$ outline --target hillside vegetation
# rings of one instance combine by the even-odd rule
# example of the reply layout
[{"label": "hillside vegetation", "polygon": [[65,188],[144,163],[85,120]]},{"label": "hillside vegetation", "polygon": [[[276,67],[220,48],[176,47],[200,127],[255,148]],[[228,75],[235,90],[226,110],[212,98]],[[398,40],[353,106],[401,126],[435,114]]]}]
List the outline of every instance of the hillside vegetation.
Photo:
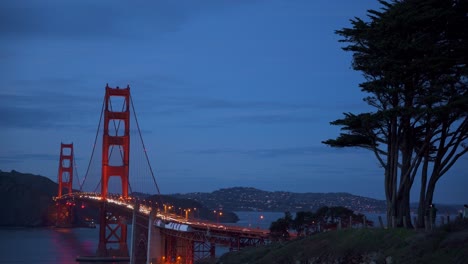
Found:
[{"label": "hillside vegetation", "polygon": [[280,242],[261,247],[244,249],[238,252],[232,252],[224,255],[215,263],[224,264],[236,264],[240,263],[249,264],[281,264],[344,263],[425,263],[455,263],[459,264],[468,263],[468,221],[463,222],[459,221],[430,232],[402,229],[351,229],[327,232],[286,242]]},{"label": "hillside vegetation", "polygon": [[14,170],[10,172],[0,171],[0,209],[2,217],[0,217],[0,226],[40,226],[52,224],[48,218],[49,206],[53,204],[52,197],[57,194],[57,184],[48,178],[37,175],[20,173]]}]

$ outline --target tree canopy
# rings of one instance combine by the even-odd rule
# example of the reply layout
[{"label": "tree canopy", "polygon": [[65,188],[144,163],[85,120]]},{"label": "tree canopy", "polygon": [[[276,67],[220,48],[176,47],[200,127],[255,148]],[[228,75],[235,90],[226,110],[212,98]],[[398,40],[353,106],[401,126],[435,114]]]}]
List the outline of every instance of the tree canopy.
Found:
[{"label": "tree canopy", "polygon": [[[297,212],[295,217],[293,220],[291,213],[286,212],[284,217],[272,222],[270,228],[270,232],[273,240],[285,240],[289,238],[291,229],[296,231],[297,236],[305,236],[326,230],[337,229],[339,224],[344,228],[352,226],[358,226],[363,225],[365,219],[364,215],[356,213],[348,208],[340,206],[332,207],[325,206],[320,208],[316,212],[302,211]],[[366,220],[366,226],[373,226],[373,221]]]},{"label": "tree canopy", "polygon": [[336,30],[337,34],[344,38],[340,41],[347,44],[343,49],[353,53],[352,68],[363,73],[365,81],[359,85],[365,95],[363,100],[375,110],[364,113],[345,113],[344,117],[330,123],[339,126],[343,132],[336,138],[322,142],[333,147],[360,147],[373,151],[384,171],[385,192],[387,203],[387,221],[394,215],[400,225],[406,216],[407,225],[411,226],[409,215],[410,191],[417,176],[420,176],[421,186],[418,224],[422,225],[422,216],[432,201],[436,183],[468,149],[468,91],[467,87],[468,73],[467,65],[468,47],[468,1],[448,0],[402,0],[393,2],[379,1],[382,6],[381,10],[368,10],[367,21],[358,17],[351,20],[351,28]]}]

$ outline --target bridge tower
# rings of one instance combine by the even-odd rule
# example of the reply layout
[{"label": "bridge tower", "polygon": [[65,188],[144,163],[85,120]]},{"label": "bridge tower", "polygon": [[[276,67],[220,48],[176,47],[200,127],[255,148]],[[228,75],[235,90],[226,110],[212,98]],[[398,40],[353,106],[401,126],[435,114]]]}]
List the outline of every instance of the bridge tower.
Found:
[{"label": "bridge tower", "polygon": [[[58,178],[58,197],[62,197],[64,189],[65,187],[67,190],[67,194],[72,194],[73,172],[73,164],[74,158],[73,143],[67,144],[61,143],[61,147],[59,163]],[[71,201],[66,201],[66,203],[57,203],[56,226],[64,227],[68,227],[72,225],[73,219],[73,209],[74,203]]]},{"label": "bridge tower", "polygon": [[63,188],[67,188],[68,195],[72,193],[73,173],[73,143],[67,144],[61,143],[60,159],[59,163],[58,184],[58,197],[62,197]]},{"label": "bridge tower", "polygon": [[[110,177],[116,177],[120,178],[122,188],[121,193],[121,197],[126,200],[129,196],[129,171],[130,131],[130,87],[121,89],[120,87],[112,88],[106,85],[104,112],[104,122],[102,152],[101,194],[103,201],[100,212],[100,226],[98,252],[99,256],[129,256],[127,241],[127,228],[126,219],[122,217],[116,220],[109,217],[111,213],[107,211],[105,201],[107,197],[109,181]],[[123,107],[118,106],[118,110],[114,111],[112,104],[112,98],[119,99],[123,99]],[[117,249],[109,249],[107,245],[117,244]],[[118,155],[118,163],[114,159],[110,160],[111,155]]]}]

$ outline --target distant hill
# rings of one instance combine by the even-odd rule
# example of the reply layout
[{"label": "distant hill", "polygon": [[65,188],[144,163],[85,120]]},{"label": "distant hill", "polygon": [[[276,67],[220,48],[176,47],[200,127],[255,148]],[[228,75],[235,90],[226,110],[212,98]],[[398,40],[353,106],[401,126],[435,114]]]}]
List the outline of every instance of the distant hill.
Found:
[{"label": "distant hill", "polygon": [[[366,213],[386,213],[386,201],[341,192],[339,193],[299,193],[279,191],[271,192],[249,187],[235,187],[217,190],[210,193],[198,192],[183,194],[172,194],[173,197],[192,199],[201,203],[207,207],[215,209],[220,208],[232,211],[259,211],[282,212],[314,211],[323,206],[343,206],[357,212]],[[438,214],[457,214],[462,205],[444,204],[437,204]],[[411,203],[412,212],[417,212],[418,203]]]},{"label": "distant hill", "polygon": [[[161,196],[164,204],[171,205],[171,212],[184,215],[184,209],[191,209],[190,213],[191,217],[223,222],[236,222],[239,218],[229,211],[262,211],[281,212],[314,211],[323,206],[344,206],[358,212],[385,212],[385,201],[344,193],[297,193],[277,191],[270,192],[248,187],[234,187],[219,190],[209,193],[198,192],[194,193],[165,195]],[[6,172],[0,170],[0,210],[2,217],[0,217],[0,226],[39,226],[52,225],[51,213],[55,210],[52,197],[57,195],[57,184],[48,178],[43,176],[26,173],[21,173],[16,171]],[[438,205],[439,213],[455,213],[460,206]],[[135,193],[131,194],[150,200],[160,201],[159,197],[149,194]],[[97,212],[92,208],[87,208],[82,211],[88,215],[97,218]],[[213,210],[223,209],[222,217],[214,215]]]},{"label": "distant hill", "polygon": [[279,191],[271,192],[249,187],[234,187],[222,189],[209,193],[204,193],[200,192],[183,194],[173,194],[174,197],[187,198],[192,199],[212,208],[221,208],[234,211],[263,211],[282,212],[289,211],[293,212],[302,211],[314,211],[319,208],[325,206],[344,206],[359,212],[385,212],[385,201],[354,195],[347,193],[298,193]]},{"label": "distant hill", "polygon": [[[213,208],[205,205],[201,202],[188,198],[179,197],[172,195],[162,195],[161,198],[157,195],[153,195],[146,198],[146,200],[150,200],[154,202],[163,202],[166,206],[167,212],[185,216],[185,210],[190,210],[187,215],[191,218],[207,220],[215,222],[215,221],[227,223],[236,223],[239,219],[237,215],[229,210],[223,210],[221,215],[217,215],[213,212]],[[160,210],[165,210],[162,206]]]},{"label": "distant hill", "polygon": [[[5,172],[0,170],[0,226],[30,227],[43,226],[49,226],[54,224],[55,203],[51,198],[57,195],[58,185],[57,183],[44,176],[18,172],[14,170],[10,172]],[[234,222],[238,221],[238,217],[234,213],[227,211],[220,217],[216,218],[213,214],[212,210],[197,202],[190,199],[180,198],[164,195],[161,200],[166,204],[171,205],[169,212],[184,215],[184,209],[190,209],[190,217],[222,222]],[[86,209],[75,210],[75,221],[79,222],[81,218],[86,217],[97,219],[98,213],[97,208],[86,207]],[[161,201],[159,197],[154,195],[139,193],[131,194],[148,200]]]},{"label": "distant hill", "polygon": [[40,226],[50,224],[48,217],[49,207],[53,202],[52,197],[57,194],[57,184],[45,177],[37,175],[20,173],[14,170],[10,172],[0,171],[0,211],[2,216],[0,218],[0,226]]}]

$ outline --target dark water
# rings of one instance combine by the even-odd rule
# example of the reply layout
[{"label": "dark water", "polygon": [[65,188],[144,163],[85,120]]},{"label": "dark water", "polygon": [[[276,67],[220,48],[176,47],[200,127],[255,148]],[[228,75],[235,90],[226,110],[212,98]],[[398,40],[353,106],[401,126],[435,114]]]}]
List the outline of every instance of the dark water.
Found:
[{"label": "dark water", "polygon": [[[66,264],[76,264],[76,256],[83,256],[94,255],[98,244],[98,239],[99,225],[96,229],[84,228],[62,229],[48,228],[30,228],[0,229],[0,264],[28,263],[35,264],[57,263]],[[261,212],[236,212],[241,220],[236,225],[254,228],[268,229],[271,222],[276,220],[284,215],[283,213]],[[218,256],[228,251],[228,249],[220,247],[215,250]],[[129,226],[129,235],[131,232],[131,226]]]},{"label": "dark water", "polygon": [[[75,260],[77,256],[83,256],[94,255],[97,248],[99,227],[95,229],[83,228],[66,229],[42,228],[0,229],[0,264],[28,263],[35,264],[57,263],[68,264],[77,264]],[[268,229],[272,221],[284,216],[284,213],[272,212],[236,212],[240,219],[235,225],[242,226],[253,229],[255,228]],[[383,217],[385,226],[385,215],[381,214],[367,214],[368,219],[374,221],[374,226],[378,227],[378,215]],[[228,251],[228,248],[216,248],[217,257]],[[131,226],[129,226],[129,235],[131,231]]]},{"label": "dark water", "polygon": [[239,221],[233,225],[240,226],[244,226],[250,228],[269,229],[271,222],[275,221],[279,218],[284,217],[284,213],[280,212],[235,212],[238,216],[239,217]]},{"label": "dark water", "polygon": [[98,229],[81,228],[67,229],[41,228],[25,228],[21,229],[0,229],[0,264],[19,263],[30,263],[34,264],[51,263],[76,264],[75,259],[77,255],[93,255],[97,247]]}]

